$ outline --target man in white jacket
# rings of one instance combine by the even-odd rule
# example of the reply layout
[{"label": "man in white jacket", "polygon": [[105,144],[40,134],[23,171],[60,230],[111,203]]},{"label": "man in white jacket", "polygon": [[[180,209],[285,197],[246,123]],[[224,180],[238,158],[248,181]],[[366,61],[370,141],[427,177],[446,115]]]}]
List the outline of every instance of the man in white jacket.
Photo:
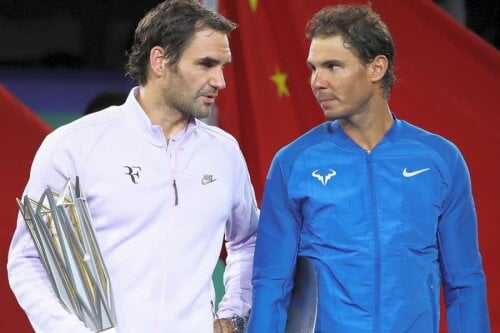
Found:
[{"label": "man in white jacket", "polygon": [[[204,8],[195,0],[167,0],[146,14],[137,27],[127,66],[127,74],[141,84],[132,90],[125,103],[84,117],[54,131],[45,139],[34,159],[29,180],[23,195],[38,199],[47,186],[60,191],[67,179],[75,180],[78,175],[87,198],[97,238],[111,281],[119,333],[158,332],[239,332],[241,319],[247,317],[251,306],[251,278],[258,210],[247,167],[237,143],[232,136],[218,128],[209,126],[198,120],[209,115],[219,90],[225,88],[223,68],[232,61],[227,36],[236,25],[218,14]],[[54,292],[23,219],[19,217],[9,254],[8,267],[10,285],[36,332],[91,332],[77,317],[66,310]],[[226,240],[227,264],[224,279],[226,293],[215,315],[213,308],[214,291],[211,278],[218,258],[224,235]]]}]

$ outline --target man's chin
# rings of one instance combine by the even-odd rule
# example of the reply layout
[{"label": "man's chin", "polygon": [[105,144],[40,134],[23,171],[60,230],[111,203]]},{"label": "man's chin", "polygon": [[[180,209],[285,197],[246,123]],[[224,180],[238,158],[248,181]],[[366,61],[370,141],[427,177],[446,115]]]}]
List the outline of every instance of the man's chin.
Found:
[{"label": "man's chin", "polygon": [[330,108],[322,108],[323,113],[325,118],[329,120],[334,120],[338,118],[338,115]]},{"label": "man's chin", "polygon": [[192,115],[196,118],[199,119],[204,119],[210,117],[212,110],[213,105],[204,105],[203,107],[199,109],[194,111]]}]

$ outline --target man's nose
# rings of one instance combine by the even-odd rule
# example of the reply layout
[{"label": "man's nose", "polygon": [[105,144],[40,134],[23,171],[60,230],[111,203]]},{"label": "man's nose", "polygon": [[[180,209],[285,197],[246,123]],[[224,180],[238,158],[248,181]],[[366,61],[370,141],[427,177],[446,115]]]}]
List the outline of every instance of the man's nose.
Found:
[{"label": "man's nose", "polygon": [[326,81],[323,76],[321,72],[322,71],[316,70],[318,71],[313,72],[311,76],[311,82],[310,82],[312,89],[318,90],[317,89],[325,88],[326,86]]},{"label": "man's nose", "polygon": [[208,83],[211,86],[218,89],[224,89],[226,86],[223,71],[222,69],[217,69],[213,74]]}]

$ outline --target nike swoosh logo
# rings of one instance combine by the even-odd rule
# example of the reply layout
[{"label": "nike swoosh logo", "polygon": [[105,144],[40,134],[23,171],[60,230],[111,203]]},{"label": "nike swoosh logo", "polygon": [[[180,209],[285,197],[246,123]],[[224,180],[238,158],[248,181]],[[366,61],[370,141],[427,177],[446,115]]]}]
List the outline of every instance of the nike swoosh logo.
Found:
[{"label": "nike swoosh logo", "polygon": [[207,185],[217,180],[218,179],[202,179],[201,183],[204,185]]},{"label": "nike swoosh logo", "polygon": [[431,169],[430,168],[426,168],[414,171],[409,172],[407,169],[408,168],[404,168],[402,175],[407,178],[412,177],[427,171]]}]

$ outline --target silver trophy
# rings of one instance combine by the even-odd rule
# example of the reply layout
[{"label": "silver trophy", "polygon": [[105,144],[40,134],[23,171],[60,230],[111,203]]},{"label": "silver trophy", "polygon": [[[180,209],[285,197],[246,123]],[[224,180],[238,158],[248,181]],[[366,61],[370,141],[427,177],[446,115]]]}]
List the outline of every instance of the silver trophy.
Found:
[{"label": "silver trophy", "polygon": [[90,329],[96,332],[116,332],[116,318],[112,298],[111,287],[108,274],[97,243],[86,199],[81,188],[77,177],[75,186],[69,179],[65,184],[61,194],[47,187],[38,202],[27,196],[21,201],[17,199],[18,206],[34,242],[40,258],[53,287],[61,302],[69,312],[74,314]]},{"label": "silver trophy", "polygon": [[311,333],[315,332],[317,314],[318,298],[317,274],[311,261],[308,257],[298,257],[294,281],[294,286],[292,292],[291,299],[288,311],[288,315],[285,332],[288,333]]}]

